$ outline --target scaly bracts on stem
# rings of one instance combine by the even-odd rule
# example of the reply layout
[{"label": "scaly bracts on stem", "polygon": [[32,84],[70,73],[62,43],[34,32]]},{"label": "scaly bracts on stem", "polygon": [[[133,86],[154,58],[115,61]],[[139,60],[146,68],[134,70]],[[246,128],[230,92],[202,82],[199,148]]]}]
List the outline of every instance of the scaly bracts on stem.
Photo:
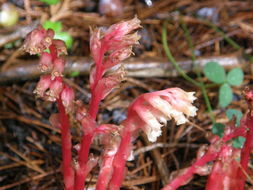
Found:
[{"label": "scaly bracts on stem", "polygon": [[[132,45],[138,44],[139,36],[133,31],[140,27],[140,21],[135,17],[134,19],[116,24],[115,24],[108,28],[105,32],[100,29],[96,29],[92,31],[92,35],[90,41],[90,45],[91,53],[95,63],[93,68],[91,70],[90,78],[91,98],[87,115],[90,119],[95,121],[100,103],[113,89],[117,87],[124,78],[125,73],[123,66],[120,67],[114,72],[112,74],[106,75],[106,71],[116,65],[120,64],[120,62],[129,57],[132,53]],[[80,150],[78,154],[78,162],[80,170],[85,170],[88,159],[89,152],[92,141],[95,134],[95,128],[92,129],[83,122],[82,123],[84,133],[81,144]],[[84,172],[77,170],[75,190],[82,190],[84,187],[84,183],[85,179]],[[88,126],[89,130],[86,129]]]}]

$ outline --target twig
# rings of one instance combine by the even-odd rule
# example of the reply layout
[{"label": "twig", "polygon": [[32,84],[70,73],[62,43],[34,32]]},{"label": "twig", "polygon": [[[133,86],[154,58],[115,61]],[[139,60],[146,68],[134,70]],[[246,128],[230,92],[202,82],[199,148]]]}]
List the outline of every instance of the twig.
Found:
[{"label": "twig", "polygon": [[[124,62],[124,66],[127,71],[127,75],[131,77],[145,77],[143,78],[152,77],[170,77],[178,75],[171,62],[167,62],[166,60],[149,57],[141,58],[130,59]],[[15,63],[11,63],[12,66],[5,70],[5,72],[0,72],[0,84],[16,82],[17,81],[24,81],[33,79],[39,77],[41,73],[38,67],[37,61],[26,61],[15,59]],[[212,61],[219,62],[223,67],[228,68],[239,67],[245,65],[246,61],[238,54],[231,54],[233,55],[215,56],[205,57],[197,59],[195,62],[201,68],[208,62]],[[84,57],[72,57],[66,60],[65,73],[63,74],[69,75],[74,72],[78,71],[82,75],[89,75],[90,67],[92,63],[91,59]],[[192,71],[193,67],[192,64],[192,60],[181,60],[183,61],[178,61],[178,65],[186,72]]]}]

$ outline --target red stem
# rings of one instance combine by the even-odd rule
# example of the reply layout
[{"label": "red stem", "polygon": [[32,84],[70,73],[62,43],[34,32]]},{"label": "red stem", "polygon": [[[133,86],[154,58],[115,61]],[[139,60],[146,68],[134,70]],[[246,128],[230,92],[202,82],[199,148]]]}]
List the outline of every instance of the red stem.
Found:
[{"label": "red stem", "polygon": [[70,131],[69,126],[69,120],[68,116],[65,112],[65,109],[60,99],[57,100],[58,103],[58,107],[60,115],[61,130],[62,148],[63,169],[63,174],[65,189],[68,190],[73,190],[74,188],[74,171],[71,165],[72,157],[72,150],[71,152],[72,147]]},{"label": "red stem", "polygon": [[[94,132],[91,132],[91,133],[83,135],[80,147],[80,150],[78,154],[78,161],[79,167],[76,172],[75,185],[75,190],[83,190],[85,185],[85,181],[87,174],[86,170],[87,168],[87,163],[89,155],[90,147],[94,136]],[[92,89],[91,90],[91,96],[92,94],[91,100],[89,106],[89,114],[91,118],[95,120],[98,112],[99,106],[101,100],[99,97],[101,96],[97,96],[95,92],[96,87],[99,81],[102,77],[103,69],[102,61],[104,54],[103,47],[100,52],[100,56],[99,61],[96,65],[96,71],[94,85]],[[83,126],[84,128],[87,126]]]},{"label": "red stem", "polygon": [[[74,190],[74,171],[71,164],[72,160],[72,146],[70,129],[69,122],[69,118],[65,111],[65,107],[64,107],[61,99],[57,99],[59,113],[60,117],[61,131],[62,149],[63,171],[64,185],[66,190]],[[54,45],[50,45],[49,47],[50,53],[52,57],[53,61],[58,57],[56,48]]]},{"label": "red stem", "polygon": [[215,159],[216,158],[218,153],[208,152],[207,153],[193,164],[193,165],[186,169],[186,171],[180,176],[179,176],[173,180],[172,180],[170,184],[166,185],[162,190],[174,190],[183,185],[193,176],[195,172],[198,167],[201,167],[206,164],[206,163],[211,161]]},{"label": "red stem", "polygon": [[76,171],[75,186],[75,190],[82,190],[84,189],[85,181],[87,173],[86,170],[85,172],[87,166],[86,166],[88,159],[89,154],[90,146],[92,142],[93,136],[93,134],[87,134],[83,136],[80,149],[78,156],[78,161],[79,165],[77,170]]},{"label": "red stem", "polygon": [[241,179],[240,184],[238,188],[238,190],[242,190],[244,189],[245,179],[246,181],[246,176],[244,172],[247,172],[248,170],[248,164],[250,157],[251,150],[253,149],[253,117],[251,116],[251,112],[249,112],[247,117],[248,119],[246,123],[246,125],[248,128],[248,130],[246,136],[246,140],[243,147],[241,151],[241,159],[240,163],[242,168],[242,170],[240,170],[239,175],[238,177]]},{"label": "red stem", "polygon": [[96,190],[103,190],[107,189],[108,184],[110,180],[113,170],[112,163],[113,165],[113,160],[115,156],[116,155],[111,152],[104,156],[103,155],[103,160],[99,174],[99,175],[96,186]]},{"label": "red stem", "polygon": [[121,143],[113,161],[113,173],[109,186],[108,190],[116,190],[120,189],[124,176],[124,174],[125,166],[129,151],[129,147],[131,142],[131,135],[132,135],[129,129],[131,128],[129,126],[125,126],[125,130],[124,130],[122,135],[121,136]]}]

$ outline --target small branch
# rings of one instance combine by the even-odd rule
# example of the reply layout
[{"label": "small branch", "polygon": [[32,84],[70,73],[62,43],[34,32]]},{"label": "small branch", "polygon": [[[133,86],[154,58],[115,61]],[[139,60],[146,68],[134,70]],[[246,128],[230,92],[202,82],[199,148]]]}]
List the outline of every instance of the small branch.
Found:
[{"label": "small branch", "polygon": [[225,40],[231,45],[234,49],[239,50],[241,49],[241,46],[238,44],[232,39],[228,36],[220,29],[214,24],[212,22],[208,21],[205,22],[218,33],[220,33],[224,39]]},{"label": "small branch", "polygon": [[201,73],[200,70],[199,65],[196,65],[196,61],[195,50],[190,33],[185,23],[183,22],[182,21],[182,25],[184,32],[185,37],[187,40],[188,44],[191,51],[192,58],[193,64],[193,69],[197,75],[198,79],[200,82],[200,88],[204,98],[205,103],[207,107],[208,112],[213,124],[216,122],[215,119],[211,104],[207,93],[205,84],[202,81]]},{"label": "small branch", "polygon": [[200,87],[200,83],[196,81],[187,75],[183,69],[179,66],[177,62],[174,58],[170,50],[168,45],[167,34],[167,21],[165,21],[165,22],[162,29],[162,42],[164,50],[168,58],[171,62],[179,74],[186,80],[190,82],[196,86]]},{"label": "small branch", "polygon": [[[139,59],[141,58],[132,58],[127,60],[123,62],[126,69],[128,77],[145,77],[143,78],[152,77],[173,77],[178,75],[172,64],[163,59],[159,59],[150,57]],[[14,59],[10,67],[6,68],[4,72],[0,72],[0,84],[5,84],[14,82],[19,81],[24,81],[34,79],[40,77],[41,73],[38,67],[37,60],[33,61]],[[195,63],[201,70],[206,63],[211,61],[218,62],[224,67],[228,69],[235,67],[241,67],[247,63],[240,55],[232,54],[233,55],[217,56],[213,56],[196,59]],[[73,72],[79,71],[81,75],[88,75],[90,71],[90,67],[92,64],[92,60],[86,57],[71,57],[66,59],[66,63],[64,75],[69,75]],[[181,60],[183,61],[178,61],[178,65],[186,72],[189,72],[193,70],[192,60]]]}]

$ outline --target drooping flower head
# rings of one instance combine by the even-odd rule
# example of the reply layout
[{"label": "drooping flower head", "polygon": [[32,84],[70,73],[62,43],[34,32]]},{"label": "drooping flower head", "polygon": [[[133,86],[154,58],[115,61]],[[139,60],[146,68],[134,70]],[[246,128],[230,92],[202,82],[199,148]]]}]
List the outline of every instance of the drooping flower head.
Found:
[{"label": "drooping flower head", "polygon": [[166,124],[167,120],[174,118],[177,125],[183,124],[188,121],[186,117],[195,116],[196,114],[197,108],[192,105],[193,101],[197,98],[194,97],[194,92],[186,92],[179,88],[170,88],[168,89],[144,94],[137,98],[129,108],[128,111],[128,118],[124,122],[131,123],[132,128],[131,130],[135,130],[142,129],[146,134],[148,138],[151,142],[155,142],[161,134],[161,127]]},{"label": "drooping flower head", "polygon": [[50,29],[46,30],[41,26],[39,26],[27,35],[27,36],[24,43],[23,48],[25,51],[31,54],[40,54],[52,44],[52,42],[54,35],[54,31]]}]

